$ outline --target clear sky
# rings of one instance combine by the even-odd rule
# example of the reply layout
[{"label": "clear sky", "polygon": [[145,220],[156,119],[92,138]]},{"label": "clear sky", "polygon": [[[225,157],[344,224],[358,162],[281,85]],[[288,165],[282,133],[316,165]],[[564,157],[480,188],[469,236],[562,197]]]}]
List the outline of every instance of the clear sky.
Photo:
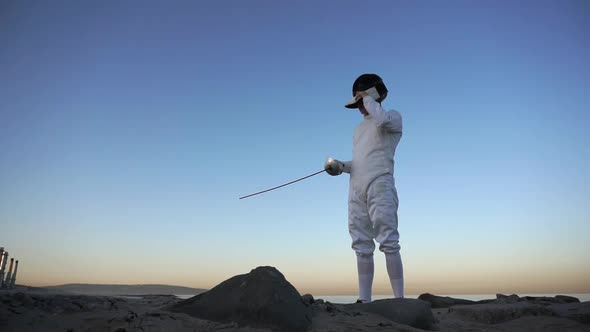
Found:
[{"label": "clear sky", "polygon": [[[350,160],[353,128],[362,120],[360,113],[344,109],[354,78],[365,72],[380,74],[391,92],[383,107],[400,111],[404,120],[404,133],[396,155],[396,181],[400,198],[399,225],[408,293],[590,292],[590,92],[590,2],[586,1],[240,1],[0,1],[0,244],[20,261],[19,282],[35,286],[76,282],[101,283],[162,283],[207,288],[261,265],[274,265],[302,292],[318,294],[356,294],[356,262],[347,229],[347,177],[318,176],[274,192],[244,200],[237,198],[321,170],[327,156]],[[376,256],[375,293],[390,293],[382,254]]]}]

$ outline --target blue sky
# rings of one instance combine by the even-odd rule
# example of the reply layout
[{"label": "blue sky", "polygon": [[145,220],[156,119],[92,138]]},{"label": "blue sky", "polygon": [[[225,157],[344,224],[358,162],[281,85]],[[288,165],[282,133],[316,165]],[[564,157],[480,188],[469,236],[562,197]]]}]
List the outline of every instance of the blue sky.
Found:
[{"label": "blue sky", "polygon": [[[590,292],[590,243],[590,149],[588,145],[590,66],[590,4],[586,1],[373,1],[369,2],[189,1],[3,1],[0,10],[0,241],[20,261],[20,282],[37,285],[72,282],[167,283],[206,288],[260,265],[276,265],[301,292],[355,294],[355,260],[347,230],[347,178],[322,175],[274,192],[240,201],[238,197],[318,171],[328,156],[345,160],[351,157],[352,132],[361,114],[344,108],[356,76],[368,72],[380,74],[391,91],[383,106],[399,110],[404,118],[404,134],[396,155],[396,181],[400,198],[400,232],[408,292]],[[389,293],[383,264],[377,261],[376,292]]]}]

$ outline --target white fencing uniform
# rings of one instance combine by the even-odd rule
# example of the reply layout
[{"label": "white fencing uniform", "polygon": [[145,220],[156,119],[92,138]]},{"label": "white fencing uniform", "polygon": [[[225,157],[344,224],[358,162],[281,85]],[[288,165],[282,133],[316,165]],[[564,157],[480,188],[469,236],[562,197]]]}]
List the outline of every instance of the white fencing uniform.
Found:
[{"label": "white fencing uniform", "polygon": [[370,301],[374,266],[372,257],[375,247],[374,239],[380,244],[379,250],[385,253],[389,276],[396,297],[403,297],[403,270],[399,253],[399,240],[397,211],[398,207],[398,199],[393,175],[394,171],[394,154],[402,135],[402,122],[401,115],[396,111],[385,111],[371,96],[365,96],[362,101],[369,115],[364,116],[364,121],[357,126],[354,132],[353,151],[353,161],[344,162],[344,172],[350,173],[349,206],[349,232],[352,239],[352,248],[356,252],[359,272],[359,285],[362,300]]}]

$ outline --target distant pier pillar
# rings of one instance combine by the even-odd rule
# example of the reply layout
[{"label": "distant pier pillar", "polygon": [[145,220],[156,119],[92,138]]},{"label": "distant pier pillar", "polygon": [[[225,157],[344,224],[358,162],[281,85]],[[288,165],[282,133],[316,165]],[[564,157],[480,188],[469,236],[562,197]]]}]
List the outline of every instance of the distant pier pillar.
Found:
[{"label": "distant pier pillar", "polygon": [[14,273],[13,272],[12,277],[10,281],[9,286],[8,288],[12,289],[15,288],[15,285],[18,268],[19,261],[17,260],[16,259]]},{"label": "distant pier pillar", "polygon": [[12,270],[14,262],[14,258],[11,258],[8,272],[5,279],[2,285],[2,288],[8,288],[12,275]]},{"label": "distant pier pillar", "polygon": [[9,255],[7,251],[3,251],[3,253],[1,261],[2,261],[0,267],[0,288],[3,286],[5,278],[4,279],[6,265],[8,258]]}]

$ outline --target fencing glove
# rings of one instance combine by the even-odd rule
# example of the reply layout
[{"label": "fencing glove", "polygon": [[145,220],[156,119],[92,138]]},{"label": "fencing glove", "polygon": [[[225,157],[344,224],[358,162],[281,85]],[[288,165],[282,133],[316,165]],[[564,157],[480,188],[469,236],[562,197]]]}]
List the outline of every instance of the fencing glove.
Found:
[{"label": "fencing glove", "polygon": [[344,163],[341,162],[330,157],[329,157],[325,163],[324,168],[327,173],[333,176],[341,175],[344,170]]}]

